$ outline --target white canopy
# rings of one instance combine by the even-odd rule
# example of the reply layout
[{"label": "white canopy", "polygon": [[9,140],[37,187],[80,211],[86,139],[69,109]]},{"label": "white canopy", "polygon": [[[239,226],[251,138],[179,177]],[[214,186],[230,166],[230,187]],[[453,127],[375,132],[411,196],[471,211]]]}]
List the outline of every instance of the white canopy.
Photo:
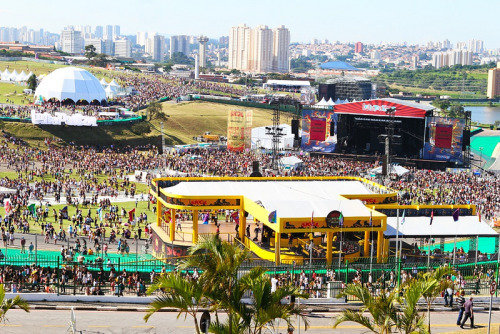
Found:
[{"label": "white canopy", "polygon": [[104,87],[108,85],[107,80],[106,82],[105,78],[102,78],[100,81],[101,85]]},{"label": "white canopy", "polygon": [[72,100],[74,102],[81,100],[89,102],[96,101],[100,103],[106,100],[106,94],[102,86],[96,77],[89,72],[83,69],[74,67],[64,67],[54,71],[45,77],[38,86],[35,92],[35,101],[41,97],[44,100],[55,99],[60,101],[68,99]]},{"label": "white canopy", "polygon": [[24,71],[23,69],[22,72],[19,74],[17,79],[19,79],[16,81],[25,81],[29,78],[27,78],[27,74]]},{"label": "white canopy", "polygon": [[7,68],[1,73],[1,79],[2,81],[6,81],[10,80],[10,76],[11,74]]},{"label": "white canopy", "polygon": [[[389,174],[395,174],[399,176],[401,176],[409,172],[409,170],[401,166],[391,164],[389,170]],[[375,174],[382,174],[382,166],[370,170],[370,173]]]},{"label": "white canopy", "polygon": [[104,90],[106,95],[107,100],[108,99],[112,99],[115,98],[117,94],[115,86],[108,85]]},{"label": "white canopy", "polygon": [[[432,225],[430,225],[430,217],[405,217],[405,221],[402,225],[402,217],[399,218],[400,225],[399,230],[399,236],[412,238],[423,237],[452,237],[489,236],[498,236],[498,233],[491,228],[486,222],[480,222],[478,216],[460,216],[456,223],[452,216],[434,216]],[[397,217],[387,217],[387,230],[383,233],[387,237],[392,238],[396,236],[397,226]]]},{"label": "white canopy", "polygon": [[329,106],[329,105],[326,101],[324,97],[319,101],[319,102],[314,105],[317,106]]},{"label": "white canopy", "polygon": [[295,156],[288,156],[280,159],[280,163],[284,168],[291,169],[295,169],[299,168],[302,164],[303,161],[297,157]]},{"label": "white canopy", "polygon": [[215,182],[202,181],[198,182],[181,182],[175,186],[164,188],[166,192],[179,195],[220,196],[242,195],[254,201],[260,201],[266,210],[271,211],[276,210],[279,217],[310,218],[313,211],[315,217],[324,217],[333,210],[340,210],[345,217],[369,217],[371,211],[359,200],[341,200],[339,195],[352,194],[371,194],[370,190],[361,182],[357,181],[267,181],[263,182],[241,181],[221,181]]},{"label": "white canopy", "polygon": [[17,79],[19,75],[19,73],[14,69],[13,73],[12,71],[9,79],[11,81],[17,81]]},{"label": "white canopy", "polygon": [[112,81],[107,85],[117,88],[121,87],[120,86],[115,80],[116,79],[112,79]]},{"label": "white canopy", "polygon": [[336,105],[335,104],[332,99],[331,97],[327,102],[327,105],[332,106]]}]

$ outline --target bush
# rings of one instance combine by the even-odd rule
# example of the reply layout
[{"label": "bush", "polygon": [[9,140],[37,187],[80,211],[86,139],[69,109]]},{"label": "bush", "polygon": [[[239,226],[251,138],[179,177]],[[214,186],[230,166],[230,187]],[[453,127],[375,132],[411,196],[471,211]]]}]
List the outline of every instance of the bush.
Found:
[{"label": "bush", "polygon": [[141,135],[146,134],[151,132],[151,128],[149,124],[144,122],[140,122],[132,125],[131,128],[130,128],[133,133],[137,135]]}]

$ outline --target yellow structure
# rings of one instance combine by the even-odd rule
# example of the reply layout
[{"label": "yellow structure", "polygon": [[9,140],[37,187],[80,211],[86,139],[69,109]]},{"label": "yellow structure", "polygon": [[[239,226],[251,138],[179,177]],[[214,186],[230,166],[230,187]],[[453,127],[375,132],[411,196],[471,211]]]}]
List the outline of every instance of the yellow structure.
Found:
[{"label": "yellow structure", "polygon": [[[324,254],[328,264],[332,262],[334,252],[339,255],[340,249],[334,249],[334,242],[339,243],[338,237],[343,233],[355,233],[361,235],[360,246],[358,250],[349,254],[344,249],[342,258],[354,260],[362,253],[367,257],[372,242],[376,244],[376,255],[378,263],[388,257],[388,242],[384,242],[384,233],[387,223],[387,216],[370,207],[382,203],[396,203],[397,193],[374,182],[358,177],[298,177],[266,178],[165,178],[153,180],[150,192],[157,199],[157,219],[153,231],[156,238],[153,246],[156,256],[177,255],[184,255],[182,249],[199,240],[199,227],[198,216],[200,212],[219,210],[238,210],[239,232],[235,237],[251,251],[263,259],[281,263],[301,263],[307,256],[296,255],[287,248],[291,245],[304,248],[310,247],[307,235],[314,236],[313,248]],[[219,182],[241,182],[242,188],[250,187],[256,182],[271,182],[275,185],[280,185],[279,181],[288,182],[315,182],[322,187],[331,185],[333,187],[351,182],[358,187],[362,185],[363,189],[370,189],[371,193],[353,193],[339,194],[333,203],[346,209],[339,210],[333,209],[328,213],[323,210],[323,214],[308,211],[288,216],[279,213],[288,211],[274,212],[274,221],[272,214],[262,203],[246,196],[244,191],[234,191],[225,195],[220,194],[211,196],[202,195],[207,192],[183,194],[169,192],[172,186],[183,183],[186,187],[194,185],[206,187]],[[192,213],[192,235],[187,243],[176,239],[176,228],[177,210]],[[247,217],[252,217],[254,222],[260,222],[271,235],[268,242],[269,247],[263,247],[246,235]],[[326,238],[326,245],[321,243],[322,236]],[[294,202],[290,202],[290,206],[295,206]]]}]

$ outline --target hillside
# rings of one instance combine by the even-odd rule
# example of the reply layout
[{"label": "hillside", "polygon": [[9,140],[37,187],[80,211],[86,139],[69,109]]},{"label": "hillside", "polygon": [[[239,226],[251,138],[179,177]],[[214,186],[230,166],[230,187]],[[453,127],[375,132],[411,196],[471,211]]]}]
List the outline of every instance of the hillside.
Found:
[{"label": "hillside", "polygon": [[[157,145],[161,144],[160,120],[155,120],[139,123],[143,125],[109,126],[102,126],[95,128],[59,126],[61,127],[35,126],[29,123],[0,122],[0,129],[33,145],[43,145],[44,138],[57,138],[66,143],[101,145],[139,145],[151,143]],[[270,110],[246,108],[222,104],[199,102],[186,102],[178,104],[167,102],[162,104],[165,116],[164,125],[164,131],[167,145],[194,143],[193,137],[200,135],[207,131],[217,134],[226,135],[227,125],[227,114],[229,110],[239,109],[244,110],[253,109],[253,126],[255,127],[272,124],[272,115]],[[284,115],[281,122],[289,123],[290,119]],[[149,127],[150,131],[144,134],[144,127]]]}]

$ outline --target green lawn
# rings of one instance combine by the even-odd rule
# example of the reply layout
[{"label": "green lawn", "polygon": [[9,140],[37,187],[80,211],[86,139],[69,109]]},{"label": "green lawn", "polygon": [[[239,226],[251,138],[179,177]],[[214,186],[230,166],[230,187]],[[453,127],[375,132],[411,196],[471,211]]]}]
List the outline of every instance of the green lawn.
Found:
[{"label": "green lawn", "polygon": [[12,83],[6,83],[0,82],[0,103],[7,103],[20,105],[24,105],[32,103],[32,96],[24,94],[23,90],[27,88],[27,87],[19,85]]}]

